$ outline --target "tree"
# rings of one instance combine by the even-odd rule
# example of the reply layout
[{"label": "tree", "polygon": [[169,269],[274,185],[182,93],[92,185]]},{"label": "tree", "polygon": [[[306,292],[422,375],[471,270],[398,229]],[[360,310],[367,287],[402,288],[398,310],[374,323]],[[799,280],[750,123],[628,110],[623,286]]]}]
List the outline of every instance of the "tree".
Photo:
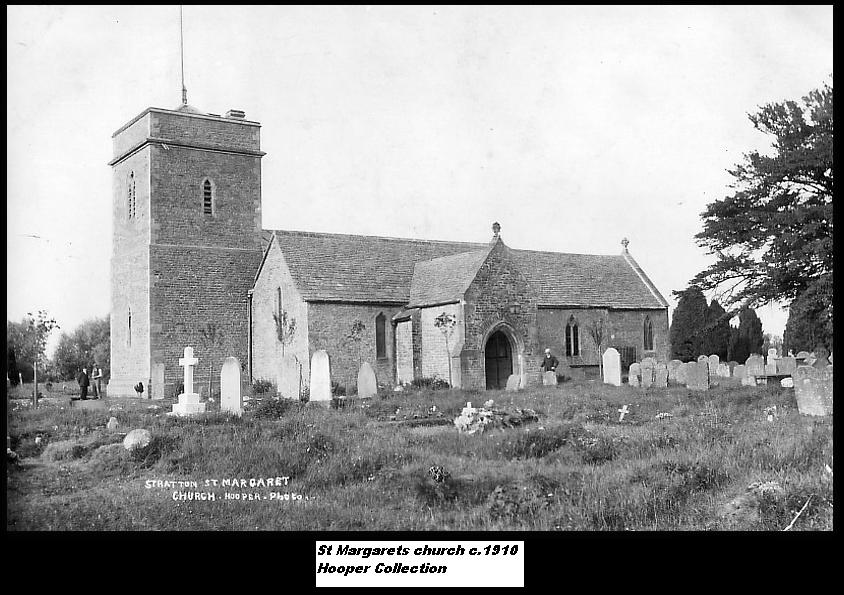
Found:
[{"label": "tree", "polygon": [[703,337],[702,330],[705,326],[709,313],[706,298],[698,286],[692,286],[682,291],[675,291],[674,295],[678,298],[678,304],[673,314],[672,322],[669,331],[669,338],[671,345],[672,357],[685,362],[692,361],[704,351]]},{"label": "tree", "polygon": [[587,331],[592,339],[598,356],[599,370],[600,377],[603,378],[603,372],[602,363],[603,357],[602,348],[605,335],[603,321],[601,318],[593,320],[587,324]]},{"label": "tree", "polygon": [[90,369],[95,362],[103,371],[104,380],[110,376],[110,318],[107,316],[99,318],[86,320],[71,333],[63,332],[60,338],[53,357],[53,365],[58,376],[63,379],[73,379],[83,367]]},{"label": "tree", "polygon": [[450,386],[452,382],[452,376],[451,355],[449,341],[457,322],[457,317],[453,314],[447,314],[446,312],[442,312],[434,321],[434,325],[441,331],[445,339],[447,362],[448,360],[449,377],[448,382]]},{"label": "tree", "polygon": [[213,379],[213,352],[223,345],[224,335],[222,329],[216,323],[209,321],[200,330],[200,334],[202,338],[203,344],[208,353],[209,363],[209,385],[208,396],[210,399],[212,395]]},{"label": "tree", "polygon": [[717,300],[713,299],[709,305],[705,327],[702,331],[703,336],[702,338],[703,348],[702,352],[709,355],[716,354],[723,360],[728,360],[731,355],[730,348],[731,328],[729,322],[731,318],[730,314],[723,308]]},{"label": "tree", "polygon": [[761,354],[764,341],[762,329],[762,324],[754,310],[747,308],[743,308],[739,314],[739,327],[735,331],[732,343],[732,356],[736,361],[743,362],[752,354]]},{"label": "tree", "polygon": [[7,346],[11,353],[8,360],[14,359],[17,368],[23,363],[32,364],[43,361],[47,340],[53,331],[60,328],[55,319],[49,316],[48,312],[40,309],[36,317],[30,312],[18,324],[7,320]]},{"label": "tree", "polygon": [[824,283],[817,283],[791,303],[783,338],[783,346],[786,351],[790,349],[796,353],[802,350],[813,351],[820,345],[832,352],[833,347],[832,289],[830,276],[828,285]]},{"label": "tree", "polygon": [[791,303],[808,294],[813,296],[814,310],[808,307],[805,314],[816,316],[814,327],[825,329],[827,319],[832,322],[833,227],[833,87],[826,83],[822,88],[811,91],[800,103],[792,100],[765,105],[749,117],[755,128],[772,138],[772,153],[763,155],[756,150],[746,154],[742,163],[729,170],[734,179],[734,192],[725,198],[709,204],[703,214],[704,229],[696,235],[697,243],[717,256],[716,262],[696,276],[691,282],[705,290],[715,290],[721,302],[734,312],[744,307],[753,307],[776,301]]}]

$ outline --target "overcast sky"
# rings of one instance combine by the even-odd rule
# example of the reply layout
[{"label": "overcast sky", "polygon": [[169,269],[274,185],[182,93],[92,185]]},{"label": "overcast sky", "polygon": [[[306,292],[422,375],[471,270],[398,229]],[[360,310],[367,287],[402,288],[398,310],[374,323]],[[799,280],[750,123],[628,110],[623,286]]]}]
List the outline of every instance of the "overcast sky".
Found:
[{"label": "overcast sky", "polygon": [[[597,254],[620,254],[622,237],[630,238],[629,250],[670,303],[691,278],[714,260],[693,242],[706,204],[729,194],[729,169],[749,150],[769,148],[771,140],[755,130],[746,115],[766,103],[799,98],[832,79],[833,6],[517,7],[312,7],[190,6],[184,7],[185,73],[189,104],[217,115],[235,107],[262,124],[263,228],[486,242],[494,220],[499,222],[504,243],[514,248]],[[17,321],[27,313],[46,308],[68,332],[88,318],[109,314],[112,133],[147,107],[176,108],[181,102],[178,6],[7,7],[7,247],[7,318]],[[766,332],[782,335],[787,313],[774,306],[757,309]]]}]

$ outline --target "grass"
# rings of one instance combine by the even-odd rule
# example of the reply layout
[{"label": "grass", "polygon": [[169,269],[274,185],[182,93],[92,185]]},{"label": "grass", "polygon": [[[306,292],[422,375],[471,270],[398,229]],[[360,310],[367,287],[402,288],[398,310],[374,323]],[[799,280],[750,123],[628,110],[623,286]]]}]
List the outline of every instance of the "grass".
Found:
[{"label": "grass", "polygon": [[[67,408],[67,395],[49,392],[36,410],[21,399],[9,399],[9,436],[18,461],[7,463],[7,530],[15,530],[587,530],[782,530],[809,501],[792,530],[833,530],[832,483],[833,419],[800,416],[791,389],[726,384],[701,393],[677,387],[643,390],[575,380],[559,386],[514,392],[417,389],[368,399],[344,399],[340,406],[263,402],[239,417],[213,411],[191,419],[165,416],[173,402],[126,399],[108,401],[113,410],[89,411]],[[491,397],[496,407],[530,409],[540,414],[537,422],[471,435],[459,434],[452,422],[469,400],[476,407]],[[121,445],[124,434],[134,428],[145,428],[153,434],[149,446],[128,453]],[[173,500],[173,493],[182,492],[214,493],[215,500]],[[755,482],[776,482],[781,489],[774,496],[752,492]],[[196,488],[150,487],[149,480],[195,482]],[[282,486],[249,486],[247,481],[279,477]],[[436,482],[428,472],[435,464],[448,472]],[[221,486],[232,479],[247,480],[246,487]],[[769,422],[764,410],[776,405],[777,417]],[[105,428],[112,415],[120,422],[116,431]],[[620,423],[618,410],[626,403],[630,412]],[[242,495],[237,499],[224,500],[225,493]]]}]

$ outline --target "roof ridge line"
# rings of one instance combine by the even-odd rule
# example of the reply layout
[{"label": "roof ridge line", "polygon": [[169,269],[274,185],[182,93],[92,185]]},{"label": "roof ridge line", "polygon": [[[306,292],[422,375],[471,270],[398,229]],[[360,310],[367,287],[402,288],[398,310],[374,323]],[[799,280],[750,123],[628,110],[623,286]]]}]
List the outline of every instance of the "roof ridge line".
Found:
[{"label": "roof ridge line", "polygon": [[406,241],[426,243],[458,244],[462,245],[482,247],[487,245],[483,242],[471,242],[452,240],[441,240],[417,238],[408,238],[389,236],[383,236],[359,234],[348,234],[332,232],[325,232],[298,230],[291,230],[274,229],[270,230],[262,230],[271,232],[307,235],[314,236],[327,236],[347,238],[359,237],[363,238],[400,241]]}]

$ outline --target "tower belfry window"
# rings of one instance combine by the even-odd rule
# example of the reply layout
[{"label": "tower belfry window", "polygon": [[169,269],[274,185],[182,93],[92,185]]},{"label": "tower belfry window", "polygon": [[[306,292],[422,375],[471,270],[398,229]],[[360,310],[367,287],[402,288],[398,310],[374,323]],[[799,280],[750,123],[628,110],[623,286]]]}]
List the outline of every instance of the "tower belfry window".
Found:
[{"label": "tower belfry window", "polygon": [[205,215],[214,216],[214,189],[210,179],[204,179],[202,190],[203,196],[203,214]]},{"label": "tower belfry window", "polygon": [[134,218],[136,213],[136,189],[135,185],[134,172],[130,172],[127,190],[127,218],[130,219]]},{"label": "tower belfry window", "polygon": [[131,307],[129,307],[128,312],[128,323],[127,342],[129,347],[131,347],[132,333],[132,314]]}]

